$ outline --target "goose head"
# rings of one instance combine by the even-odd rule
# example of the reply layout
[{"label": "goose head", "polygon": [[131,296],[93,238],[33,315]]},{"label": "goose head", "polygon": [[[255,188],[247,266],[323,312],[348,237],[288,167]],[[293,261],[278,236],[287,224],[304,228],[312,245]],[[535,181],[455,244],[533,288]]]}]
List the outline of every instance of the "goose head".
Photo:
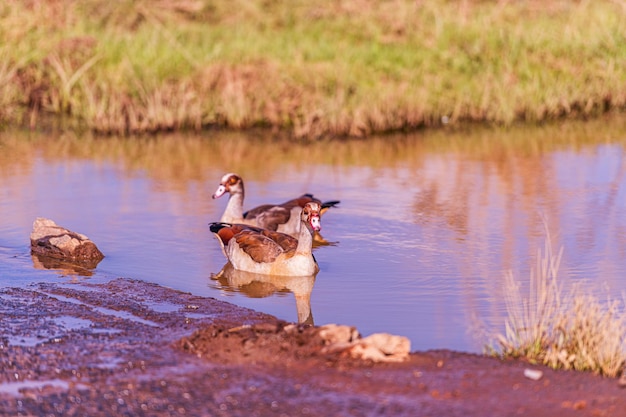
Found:
[{"label": "goose head", "polygon": [[301,221],[305,223],[308,229],[312,231],[321,231],[321,226],[320,215],[321,205],[316,202],[307,202],[302,210],[301,217]]},{"label": "goose head", "polygon": [[242,178],[238,175],[233,173],[226,173],[222,178],[219,186],[215,192],[212,196],[213,199],[219,198],[226,193],[235,194],[239,193],[243,195],[244,189],[243,182]]}]

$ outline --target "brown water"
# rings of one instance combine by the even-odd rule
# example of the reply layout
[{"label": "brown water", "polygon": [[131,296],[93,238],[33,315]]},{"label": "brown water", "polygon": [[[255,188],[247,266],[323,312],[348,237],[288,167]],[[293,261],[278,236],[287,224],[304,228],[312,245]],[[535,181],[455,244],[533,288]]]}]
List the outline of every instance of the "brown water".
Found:
[{"label": "brown water", "polygon": [[[411,337],[413,350],[443,348],[479,352],[488,340],[480,330],[501,331],[506,313],[503,298],[505,273],[511,270],[522,283],[527,282],[549,231],[554,249],[564,248],[560,271],[563,284],[582,281],[592,290],[620,298],[626,287],[626,119],[611,119],[530,129],[446,131],[354,141],[293,144],[254,134],[175,135],[141,140],[22,132],[0,132],[0,286],[21,286],[40,281],[102,281],[121,276],[145,280],[200,295],[217,297],[292,321],[353,324],[364,334],[384,331]],[[308,191],[324,200],[341,199],[340,208],[328,212],[323,219],[323,235],[329,244],[314,251],[322,271],[308,279],[271,278],[229,273],[216,279],[226,261],[206,224],[219,219],[227,200],[210,198],[224,172],[239,172],[246,182],[246,208],[268,202],[280,202]],[[107,256],[92,272],[48,269],[30,257],[28,237],[35,217],[49,217],[59,224],[89,236]]]}]

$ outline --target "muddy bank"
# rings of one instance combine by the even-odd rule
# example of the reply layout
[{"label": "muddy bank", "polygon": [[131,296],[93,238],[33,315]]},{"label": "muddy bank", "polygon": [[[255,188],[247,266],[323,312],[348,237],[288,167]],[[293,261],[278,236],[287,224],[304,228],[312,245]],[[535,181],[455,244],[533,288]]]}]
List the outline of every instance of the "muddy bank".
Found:
[{"label": "muddy bank", "polygon": [[[2,330],[0,349],[0,415],[93,416],[183,416],[376,416],[380,415],[421,416],[551,416],[555,415],[606,416],[618,415],[626,409],[626,392],[618,387],[617,381],[583,373],[557,372],[514,361],[502,361],[477,355],[446,351],[413,352],[407,362],[375,364],[321,351],[307,327],[290,325],[270,316],[209,298],[200,297],[129,279],[118,279],[106,284],[40,284],[25,288],[6,288],[0,291],[0,326]],[[542,369],[543,376],[538,382],[524,377],[524,369]]]}]

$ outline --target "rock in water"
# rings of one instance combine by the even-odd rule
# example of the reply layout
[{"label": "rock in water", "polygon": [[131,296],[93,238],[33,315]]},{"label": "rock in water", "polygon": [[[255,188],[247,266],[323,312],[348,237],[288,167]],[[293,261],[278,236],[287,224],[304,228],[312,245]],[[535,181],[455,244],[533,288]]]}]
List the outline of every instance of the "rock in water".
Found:
[{"label": "rock in water", "polygon": [[42,218],[37,218],[33,224],[33,230],[30,235],[31,247],[31,253],[39,255],[79,263],[94,269],[98,262],[104,258],[104,256],[94,243],[85,235],[73,232],[58,225],[53,220]]}]

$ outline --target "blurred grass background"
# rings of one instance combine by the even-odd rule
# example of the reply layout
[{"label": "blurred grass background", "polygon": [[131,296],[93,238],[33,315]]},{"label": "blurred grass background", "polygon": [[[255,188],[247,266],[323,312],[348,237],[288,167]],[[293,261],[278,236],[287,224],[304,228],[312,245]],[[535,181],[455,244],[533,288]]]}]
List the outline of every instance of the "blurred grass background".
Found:
[{"label": "blurred grass background", "polygon": [[459,1],[357,0],[346,1],[198,0],[83,0],[24,0],[7,2],[0,6],[0,124],[37,126],[50,121],[102,133],[125,134],[219,127],[238,129],[265,127],[299,138],[359,136],[450,124],[484,123],[506,125],[518,122],[535,122],[567,117],[586,118],[626,107],[626,1],[514,1],[464,0]]}]

